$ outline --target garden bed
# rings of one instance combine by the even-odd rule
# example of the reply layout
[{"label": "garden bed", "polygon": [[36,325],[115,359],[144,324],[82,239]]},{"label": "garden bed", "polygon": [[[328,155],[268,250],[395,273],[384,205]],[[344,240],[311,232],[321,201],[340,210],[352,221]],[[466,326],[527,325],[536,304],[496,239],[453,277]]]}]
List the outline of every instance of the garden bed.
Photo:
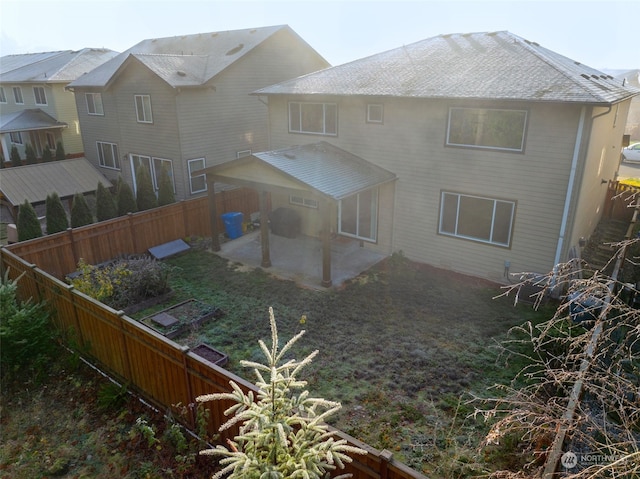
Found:
[{"label": "garden bed", "polygon": [[219,308],[194,299],[190,299],[170,307],[143,318],[140,321],[171,340],[191,329],[197,328],[207,321],[213,318],[219,318],[223,316],[223,311]]},{"label": "garden bed", "polygon": [[228,356],[225,354],[220,352],[214,348],[207,344],[202,343],[191,349],[193,353],[214,364],[222,367],[226,365],[228,361]]}]

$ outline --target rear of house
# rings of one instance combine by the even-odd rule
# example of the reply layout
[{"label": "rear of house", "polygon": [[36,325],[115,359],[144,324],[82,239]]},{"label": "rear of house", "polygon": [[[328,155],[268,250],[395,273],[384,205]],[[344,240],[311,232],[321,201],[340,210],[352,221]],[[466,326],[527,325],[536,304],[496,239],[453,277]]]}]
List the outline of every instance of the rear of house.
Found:
[{"label": "rear of house", "polygon": [[[392,197],[378,197],[378,212],[392,207],[392,218],[378,217],[376,238],[363,238],[364,246],[388,253],[399,251],[414,260],[506,283],[513,272],[545,272],[576,254],[580,238],[589,236],[600,218],[608,180],[615,179],[629,102],[639,92],[610,77],[507,32],[440,36],[256,91],[269,103],[271,149],[323,140],[397,175]],[[290,207],[304,211],[288,199],[279,199]],[[376,240],[389,236],[389,243]]]}]

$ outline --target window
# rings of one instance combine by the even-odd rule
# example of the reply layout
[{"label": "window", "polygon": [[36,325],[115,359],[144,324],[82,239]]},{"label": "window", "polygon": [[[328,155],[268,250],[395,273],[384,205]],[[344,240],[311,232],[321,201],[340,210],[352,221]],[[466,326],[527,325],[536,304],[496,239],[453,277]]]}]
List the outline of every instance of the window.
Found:
[{"label": "window", "polygon": [[289,102],[289,131],[291,132],[327,135],[337,135],[337,104],[332,103]]},{"label": "window", "polygon": [[99,164],[102,167],[113,169],[120,169],[118,150],[117,145],[112,143],[102,142],[97,141],[97,145]]},{"label": "window", "polygon": [[135,101],[137,116],[137,121],[144,123],[152,123],[152,116],[150,96],[148,95],[135,95]]},{"label": "window", "polygon": [[290,195],[289,200],[290,204],[291,204],[308,207],[311,208],[318,208],[318,201],[316,200],[299,196]]},{"label": "window", "polygon": [[379,104],[367,104],[367,123],[383,123],[383,105]]},{"label": "window", "polygon": [[13,87],[13,90],[15,102],[17,104],[24,104],[23,98],[22,91],[20,87]]},{"label": "window", "polygon": [[462,146],[514,151],[523,151],[527,118],[527,112],[522,110],[487,109],[479,108],[450,108],[447,135],[447,145],[454,146]]},{"label": "window", "polygon": [[47,101],[44,87],[33,87],[34,96],[36,105],[47,105]]},{"label": "window", "polygon": [[511,235],[515,211],[515,202],[447,192],[442,192],[441,198],[439,234],[447,235],[502,246],[509,247],[511,242]]},{"label": "window", "polygon": [[87,110],[89,115],[104,115],[101,93],[86,93],[85,96],[87,106]]},{"label": "window", "polygon": [[348,236],[370,241],[376,241],[377,231],[377,215],[378,193],[378,189],[371,189],[341,200],[339,204],[339,233]]},{"label": "window", "polygon": [[153,158],[153,173],[152,177],[154,185],[155,190],[158,191],[160,183],[162,169],[166,169],[170,177],[173,188],[175,194],[175,184],[173,174],[172,161],[167,159]]},{"label": "window", "polygon": [[192,194],[202,192],[207,190],[206,178],[205,174],[194,176],[190,175],[195,171],[200,170],[205,168],[205,161],[204,157],[199,159],[193,159],[188,161],[188,167],[190,178],[190,190]]},{"label": "window", "polygon": [[4,87],[1,87],[0,85],[0,103],[7,103],[6,95],[5,94]]},{"label": "window", "polygon": [[46,132],[46,141],[47,147],[51,150],[56,150],[56,143],[54,134],[50,132]]},{"label": "window", "polygon": [[21,132],[10,132],[10,139],[13,144],[18,144],[22,145],[23,143]]}]

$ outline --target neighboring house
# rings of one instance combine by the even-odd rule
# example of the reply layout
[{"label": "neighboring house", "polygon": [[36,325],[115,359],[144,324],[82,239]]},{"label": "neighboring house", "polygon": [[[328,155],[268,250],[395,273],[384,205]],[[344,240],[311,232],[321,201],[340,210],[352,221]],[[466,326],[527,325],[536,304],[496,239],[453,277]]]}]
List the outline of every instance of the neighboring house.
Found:
[{"label": "neighboring house", "polygon": [[328,63],[287,25],[259,28],[144,40],[105,64],[70,84],[68,88],[75,92],[78,114],[83,134],[86,157],[112,181],[120,176],[136,190],[135,171],[140,165],[148,170],[157,190],[161,169],[166,168],[173,180],[177,200],[206,194],[207,187],[203,175],[192,177],[192,172],[268,148],[267,106],[249,93],[262,87],[327,67]]},{"label": "neighboring house", "polygon": [[[631,105],[629,111],[625,133],[628,134],[632,143],[640,141],[640,96],[636,96],[631,102]],[[619,80],[636,88],[640,88],[640,70],[636,69],[613,75]]]},{"label": "neighboring house", "polygon": [[[329,234],[356,238],[365,247],[384,253],[401,252],[409,259],[501,282],[508,282],[516,272],[548,273],[554,266],[578,254],[580,239],[589,237],[601,217],[608,181],[616,178],[629,104],[640,90],[508,32],[442,35],[261,89],[254,93],[269,105],[270,151],[208,170],[209,180],[249,185],[270,194],[272,209],[284,206],[297,211],[302,218],[301,232],[310,235]],[[365,165],[349,178],[331,166],[335,155],[353,158]],[[333,183],[340,179],[341,189],[336,194],[330,190]],[[375,176],[374,167],[388,173]]]},{"label": "neighboring house", "polygon": [[64,89],[70,82],[118,54],[112,50],[87,48],[79,51],[61,51],[29,54],[9,55],[0,58],[0,140],[2,147],[2,156],[6,162],[10,161],[10,153],[12,146],[16,146],[22,159],[25,160],[25,146],[31,144],[39,158],[46,147],[52,150],[54,158],[57,143],[61,142],[67,155],[74,157],[83,155],[83,146],[73,94]]}]

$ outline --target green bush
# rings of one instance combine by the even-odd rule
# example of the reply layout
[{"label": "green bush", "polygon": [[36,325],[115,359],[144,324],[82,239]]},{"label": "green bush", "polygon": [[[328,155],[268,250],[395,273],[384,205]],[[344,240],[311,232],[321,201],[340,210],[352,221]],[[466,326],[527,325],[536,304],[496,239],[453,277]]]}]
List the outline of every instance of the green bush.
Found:
[{"label": "green bush", "polygon": [[24,241],[42,236],[42,229],[35,210],[28,200],[25,200],[23,204],[20,205],[18,213],[17,224],[18,241]]},{"label": "green bush", "polygon": [[128,214],[137,212],[137,207],[136,200],[130,185],[123,180],[120,176],[118,180],[116,197],[117,215],[119,216],[123,216]]},{"label": "green bush", "polygon": [[10,153],[10,158],[12,165],[12,166],[16,167],[18,166],[22,166],[22,160],[16,145],[12,145]]},{"label": "green bush", "polygon": [[48,147],[46,147],[43,149],[42,158],[42,162],[48,162],[53,161],[53,155],[51,151]]},{"label": "green bush", "polygon": [[148,170],[144,167],[138,167],[136,170],[136,203],[139,212],[157,207],[157,198],[153,186],[151,177]]},{"label": "green bush", "polygon": [[115,218],[117,215],[116,205],[111,191],[99,182],[96,191],[96,217],[98,222]]},{"label": "green bush", "polygon": [[20,302],[17,298],[17,284],[20,278],[11,281],[6,273],[1,279],[0,290],[0,360],[3,379],[19,373],[21,375],[34,373],[41,374],[45,366],[49,363],[57,348],[54,331],[49,320],[49,314],[44,303]]},{"label": "green bush", "polygon": [[52,234],[66,230],[69,225],[67,214],[61,201],[58,194],[54,192],[46,197],[46,226],[47,234]]},{"label": "green bush", "polygon": [[167,169],[164,165],[161,169],[160,179],[159,180],[158,201],[158,206],[162,206],[171,204],[175,202],[175,197],[173,183],[169,174],[168,167]]},{"label": "green bush", "polygon": [[83,226],[91,224],[94,222],[92,213],[83,195],[79,193],[76,193],[73,199],[71,213],[71,226],[74,228]]},{"label": "green bush", "polygon": [[61,141],[58,141],[56,145],[56,153],[55,157],[56,161],[66,159],[66,154],[63,145]]},{"label": "green bush", "polygon": [[27,164],[29,165],[37,163],[37,160],[36,153],[33,147],[30,143],[27,143],[25,147],[26,163]]}]

